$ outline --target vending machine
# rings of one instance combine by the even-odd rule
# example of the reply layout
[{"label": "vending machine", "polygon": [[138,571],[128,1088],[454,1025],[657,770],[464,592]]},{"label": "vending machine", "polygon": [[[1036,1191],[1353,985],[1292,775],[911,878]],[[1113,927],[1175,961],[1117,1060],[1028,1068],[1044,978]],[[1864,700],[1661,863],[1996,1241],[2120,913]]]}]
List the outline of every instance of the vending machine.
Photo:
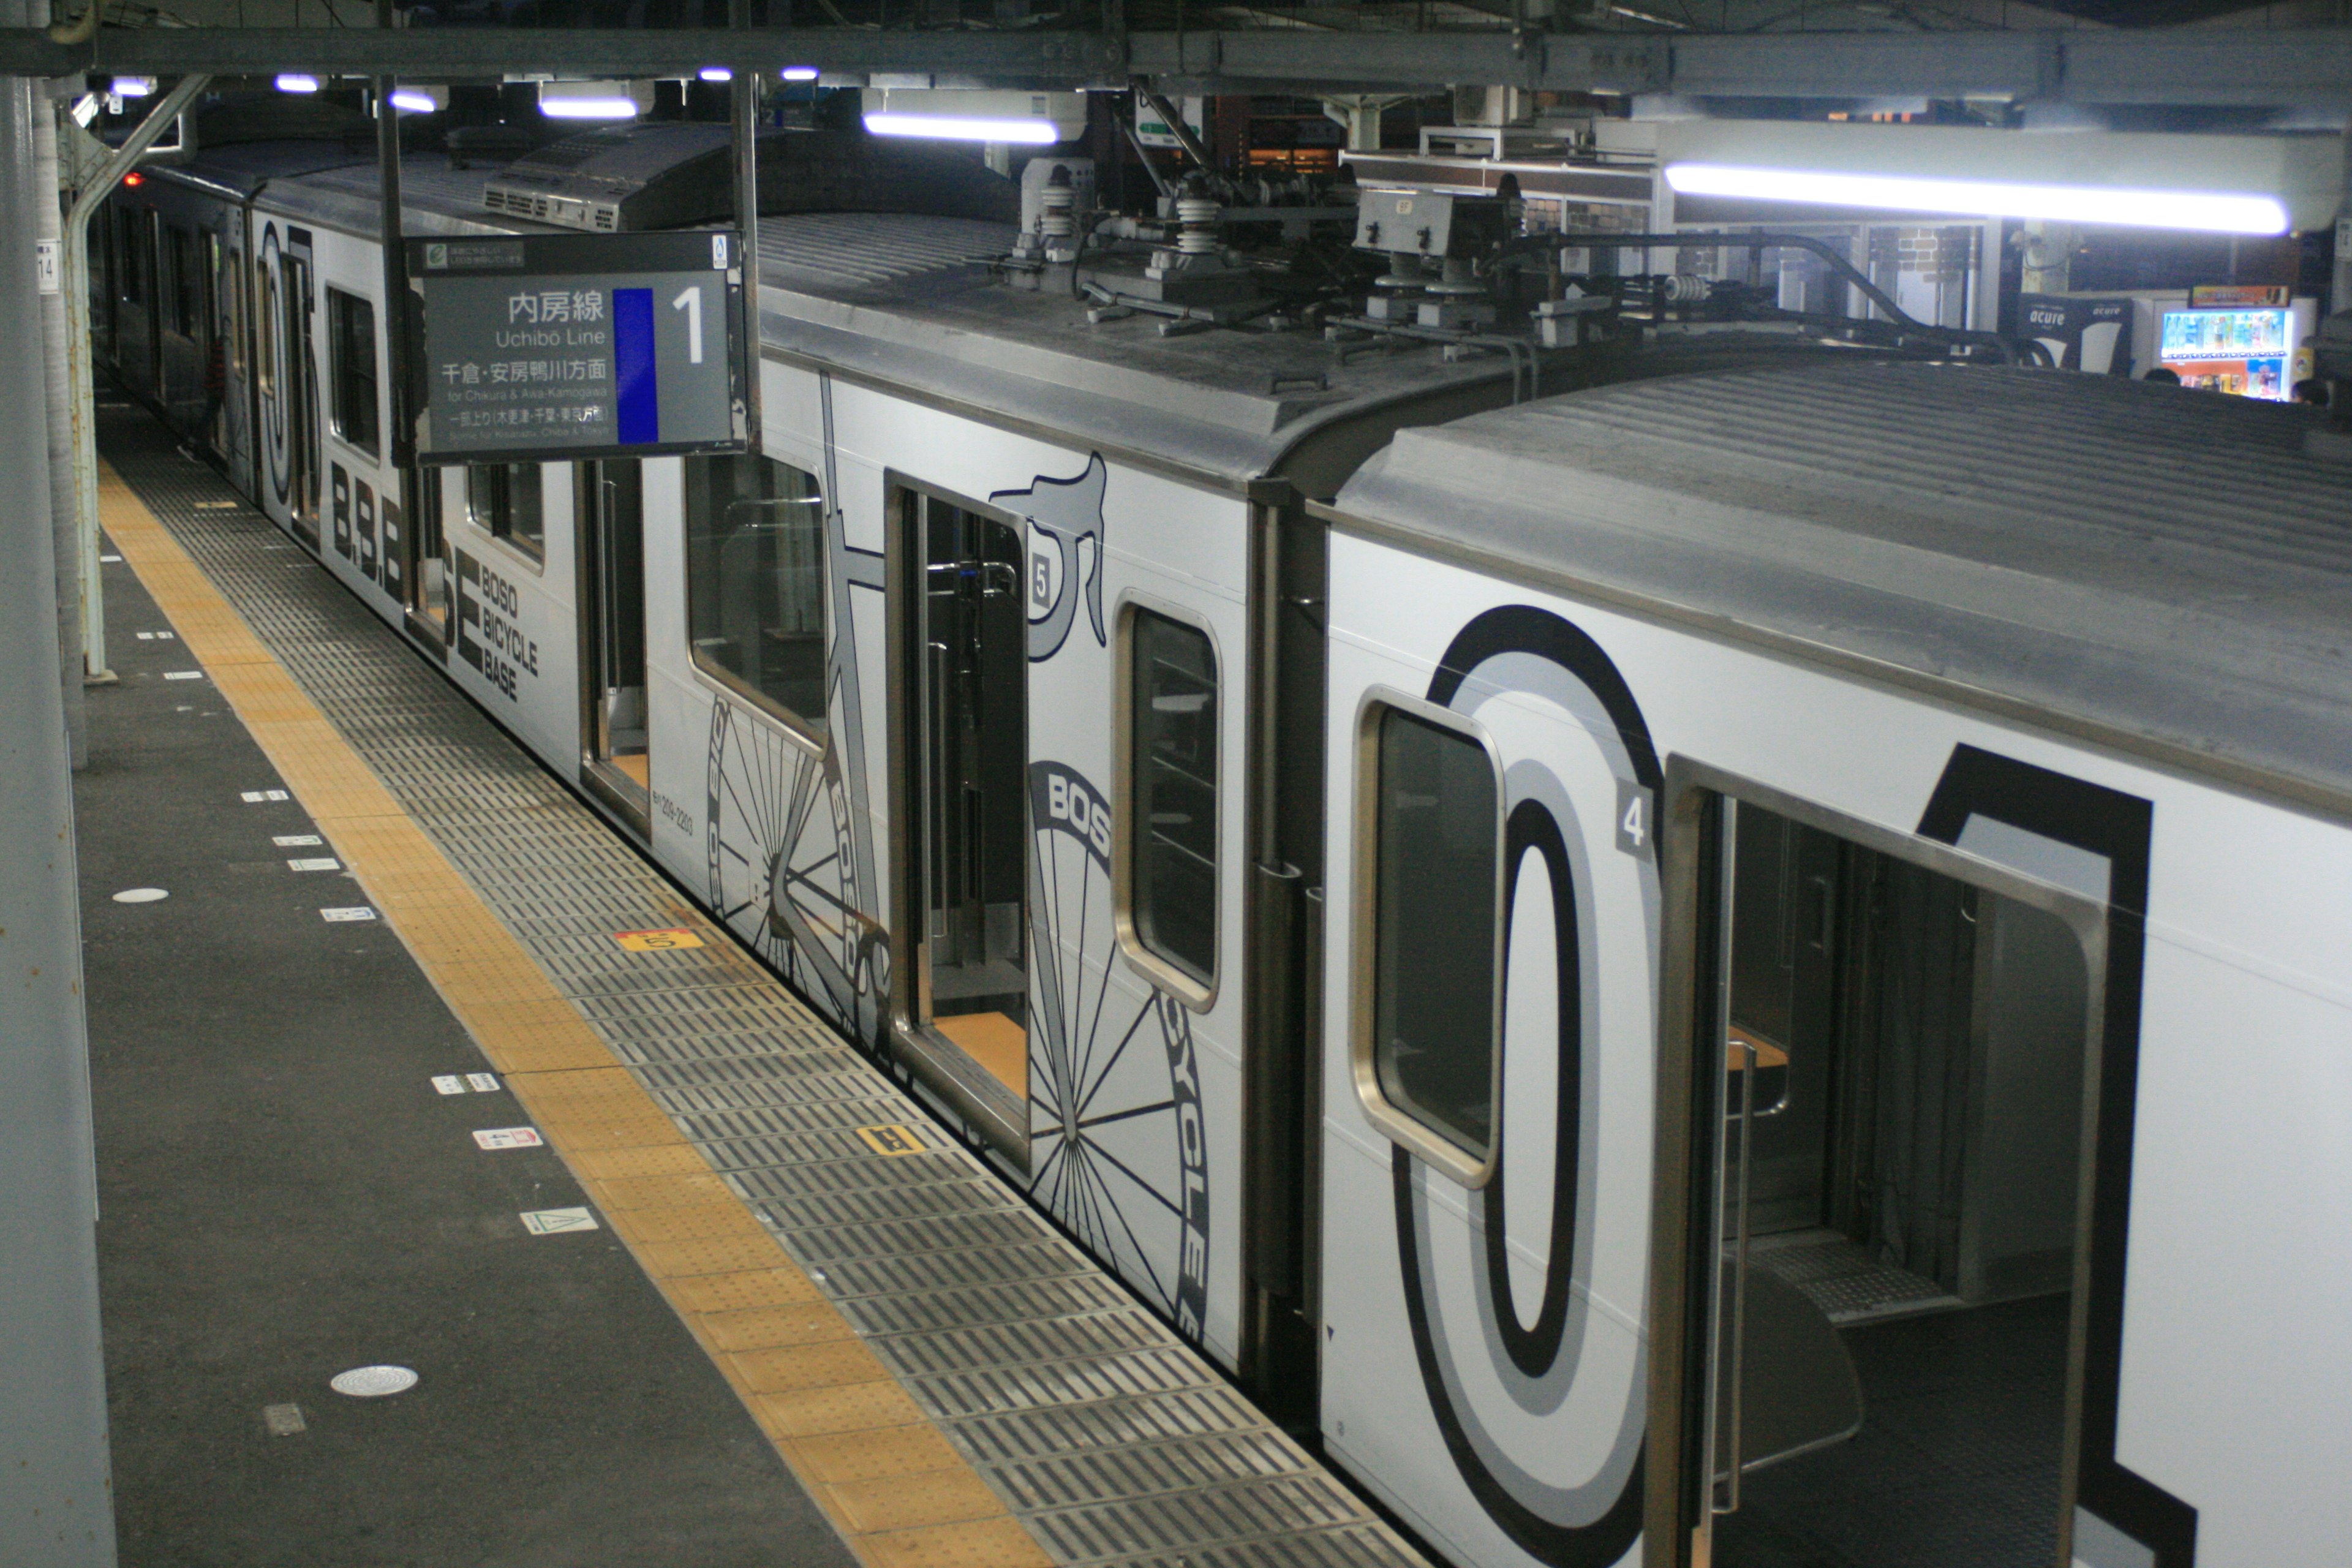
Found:
[{"label": "vending machine", "polygon": [[2292,401],[2297,383],[2312,375],[2309,339],[2316,325],[2316,302],[2310,299],[2292,299],[2284,288],[2220,286],[2191,290],[2188,308],[2162,311],[2155,362],[2178,375],[2182,385],[2267,400]]}]

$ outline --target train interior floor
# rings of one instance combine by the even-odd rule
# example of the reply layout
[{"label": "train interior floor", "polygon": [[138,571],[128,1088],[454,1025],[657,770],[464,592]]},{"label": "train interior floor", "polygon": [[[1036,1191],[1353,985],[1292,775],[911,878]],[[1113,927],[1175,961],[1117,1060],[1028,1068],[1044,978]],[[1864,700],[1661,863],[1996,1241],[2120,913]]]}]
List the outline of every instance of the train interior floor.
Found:
[{"label": "train interior floor", "polygon": [[[723,1378],[612,1230],[531,1235],[523,1216],[584,1206],[582,1186],[546,1146],[481,1151],[470,1134],[527,1121],[505,1089],[436,1093],[436,1077],[503,1083],[386,922],[321,919],[369,900],[344,870],[290,868],[335,857],[211,680],[184,676],[194,660],[126,563],[103,566],[119,684],[89,689],[89,766],[76,781],[95,1121],[100,1161],[102,1304],[121,1559],[126,1565],[542,1563],[846,1564],[854,1560]],[[415,1369],[421,1382],[397,1397],[344,1397],[327,1385],[341,1371],[385,1363]],[[116,902],[134,889],[163,889],[160,900]]]},{"label": "train interior floor", "polygon": [[1863,1384],[1862,1431],[1847,1441],[1756,1470],[1744,1479],[1740,1509],[1717,1523],[1717,1562],[1725,1568],[2041,1568],[2055,1559],[2065,1364],[2071,1297],[2059,1295],[1981,1308],[1929,1312],[1841,1330]]},{"label": "train interior floor", "polygon": [[[140,410],[100,404],[111,686],[89,689],[90,766],[76,779],[100,1200],[100,1265],[122,1562],[138,1567],[868,1564],[868,1568],[1419,1568],[1415,1551],[722,932],[352,595]],[[383,1364],[414,1369],[415,1385],[377,1398],[334,1391],[337,1373]],[[617,934],[681,929],[694,942],[641,952]]]}]

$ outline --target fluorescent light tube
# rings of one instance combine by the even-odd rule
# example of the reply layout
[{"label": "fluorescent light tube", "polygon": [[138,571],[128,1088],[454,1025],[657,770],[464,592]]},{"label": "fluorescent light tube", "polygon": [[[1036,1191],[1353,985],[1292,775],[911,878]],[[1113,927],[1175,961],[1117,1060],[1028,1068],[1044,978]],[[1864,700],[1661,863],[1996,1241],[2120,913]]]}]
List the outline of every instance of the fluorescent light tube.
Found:
[{"label": "fluorescent light tube", "polygon": [[635,117],[639,111],[635,103],[628,98],[568,98],[545,100],[541,105],[541,114],[554,118],[579,119],[623,119]]},{"label": "fluorescent light tube", "polygon": [[119,76],[111,79],[110,91],[113,96],[123,98],[139,98],[152,95],[157,89],[157,79],[152,77]]},{"label": "fluorescent light tube", "polygon": [[980,119],[900,113],[869,113],[863,116],[866,131],[877,135],[1030,144],[1053,144],[1061,139],[1053,121],[1038,119]]},{"label": "fluorescent light tube", "polygon": [[650,108],[654,100],[649,83],[613,80],[541,81],[538,91],[541,112],[550,118],[611,121],[635,118]]},{"label": "fluorescent light tube", "polygon": [[398,110],[418,113],[436,112],[445,106],[446,99],[441,95],[446,90],[413,87],[394,88],[387,100]]},{"label": "fluorescent light tube", "polygon": [[815,82],[821,75],[819,68],[812,66],[788,66],[782,68],[779,75],[782,80],[793,82]]},{"label": "fluorescent light tube", "polygon": [[1964,216],[2054,219],[2074,223],[2275,237],[2288,231],[2290,222],[2283,202],[2259,195],[2045,184],[1811,171],[1676,162],[1664,170],[1667,184],[1679,194],[1806,203],[1832,206],[1906,210]]},{"label": "fluorescent light tube", "polygon": [[317,76],[302,73],[284,73],[276,76],[275,84],[278,90],[289,93],[315,93],[320,89],[320,83]]},{"label": "fluorescent light tube", "polygon": [[731,81],[733,74],[730,68],[721,67],[701,67],[697,73],[698,79],[707,82],[721,83]]}]

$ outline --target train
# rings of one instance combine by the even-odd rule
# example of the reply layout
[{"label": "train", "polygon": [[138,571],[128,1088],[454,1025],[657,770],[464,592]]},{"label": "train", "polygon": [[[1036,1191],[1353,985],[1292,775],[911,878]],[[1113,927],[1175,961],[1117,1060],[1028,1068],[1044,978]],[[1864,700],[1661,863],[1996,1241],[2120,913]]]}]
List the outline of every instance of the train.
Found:
[{"label": "train", "polygon": [[[1675,310],[1591,261],[1580,288],[1480,197],[1450,215],[1484,257],[1386,252],[1365,225],[1445,197],[1361,192],[1347,268],[1301,286],[1307,234],[1351,192],[1267,196],[1173,177],[1140,216],[1092,212],[1093,164],[1048,151],[1009,179],[971,155],[813,130],[761,136],[755,453],[397,468],[375,158],[363,143],[314,134],[199,143],[109,199],[92,238],[95,351],[107,372],[1119,1279],[1447,1561],[1465,1566],[2278,1568],[2337,1561],[2352,1423],[2351,1265],[2332,1200],[2351,1186],[2351,724],[2341,629],[2352,621],[2346,463],[2320,413],[2006,363],[1981,344]],[[731,226],[725,126],[649,122],[590,130],[488,163],[410,153],[402,226],[414,237]]]}]

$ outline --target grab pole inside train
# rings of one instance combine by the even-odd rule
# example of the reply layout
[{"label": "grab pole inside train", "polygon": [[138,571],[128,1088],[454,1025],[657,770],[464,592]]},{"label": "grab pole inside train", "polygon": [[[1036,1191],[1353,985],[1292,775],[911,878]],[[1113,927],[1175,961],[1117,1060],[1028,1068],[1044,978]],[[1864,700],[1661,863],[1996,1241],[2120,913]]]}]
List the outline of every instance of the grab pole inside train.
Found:
[{"label": "grab pole inside train", "polygon": [[[81,971],[71,778],[61,700],[47,426],[42,418],[0,419],[0,793],[12,805],[10,831],[0,835],[0,1236],[7,1239],[6,1265],[0,1268],[0,1563],[110,1568],[116,1561],[95,1245],[96,1181]],[[38,83],[20,76],[0,79],[0,252],[12,259],[0,277],[0,384],[17,410],[40,406],[47,358],[33,263],[38,205],[54,198],[36,184],[33,129]],[[24,0],[0,0],[0,19],[24,22]]]},{"label": "grab pole inside train", "polygon": [[64,245],[68,368],[76,424],[73,486],[79,553],[85,668],[89,679],[110,680],[99,555],[94,384],[91,361],[88,235],[89,219],[129,171],[211,81],[208,74],[184,77],[138,125],[88,184],[79,191],[65,223]]}]

